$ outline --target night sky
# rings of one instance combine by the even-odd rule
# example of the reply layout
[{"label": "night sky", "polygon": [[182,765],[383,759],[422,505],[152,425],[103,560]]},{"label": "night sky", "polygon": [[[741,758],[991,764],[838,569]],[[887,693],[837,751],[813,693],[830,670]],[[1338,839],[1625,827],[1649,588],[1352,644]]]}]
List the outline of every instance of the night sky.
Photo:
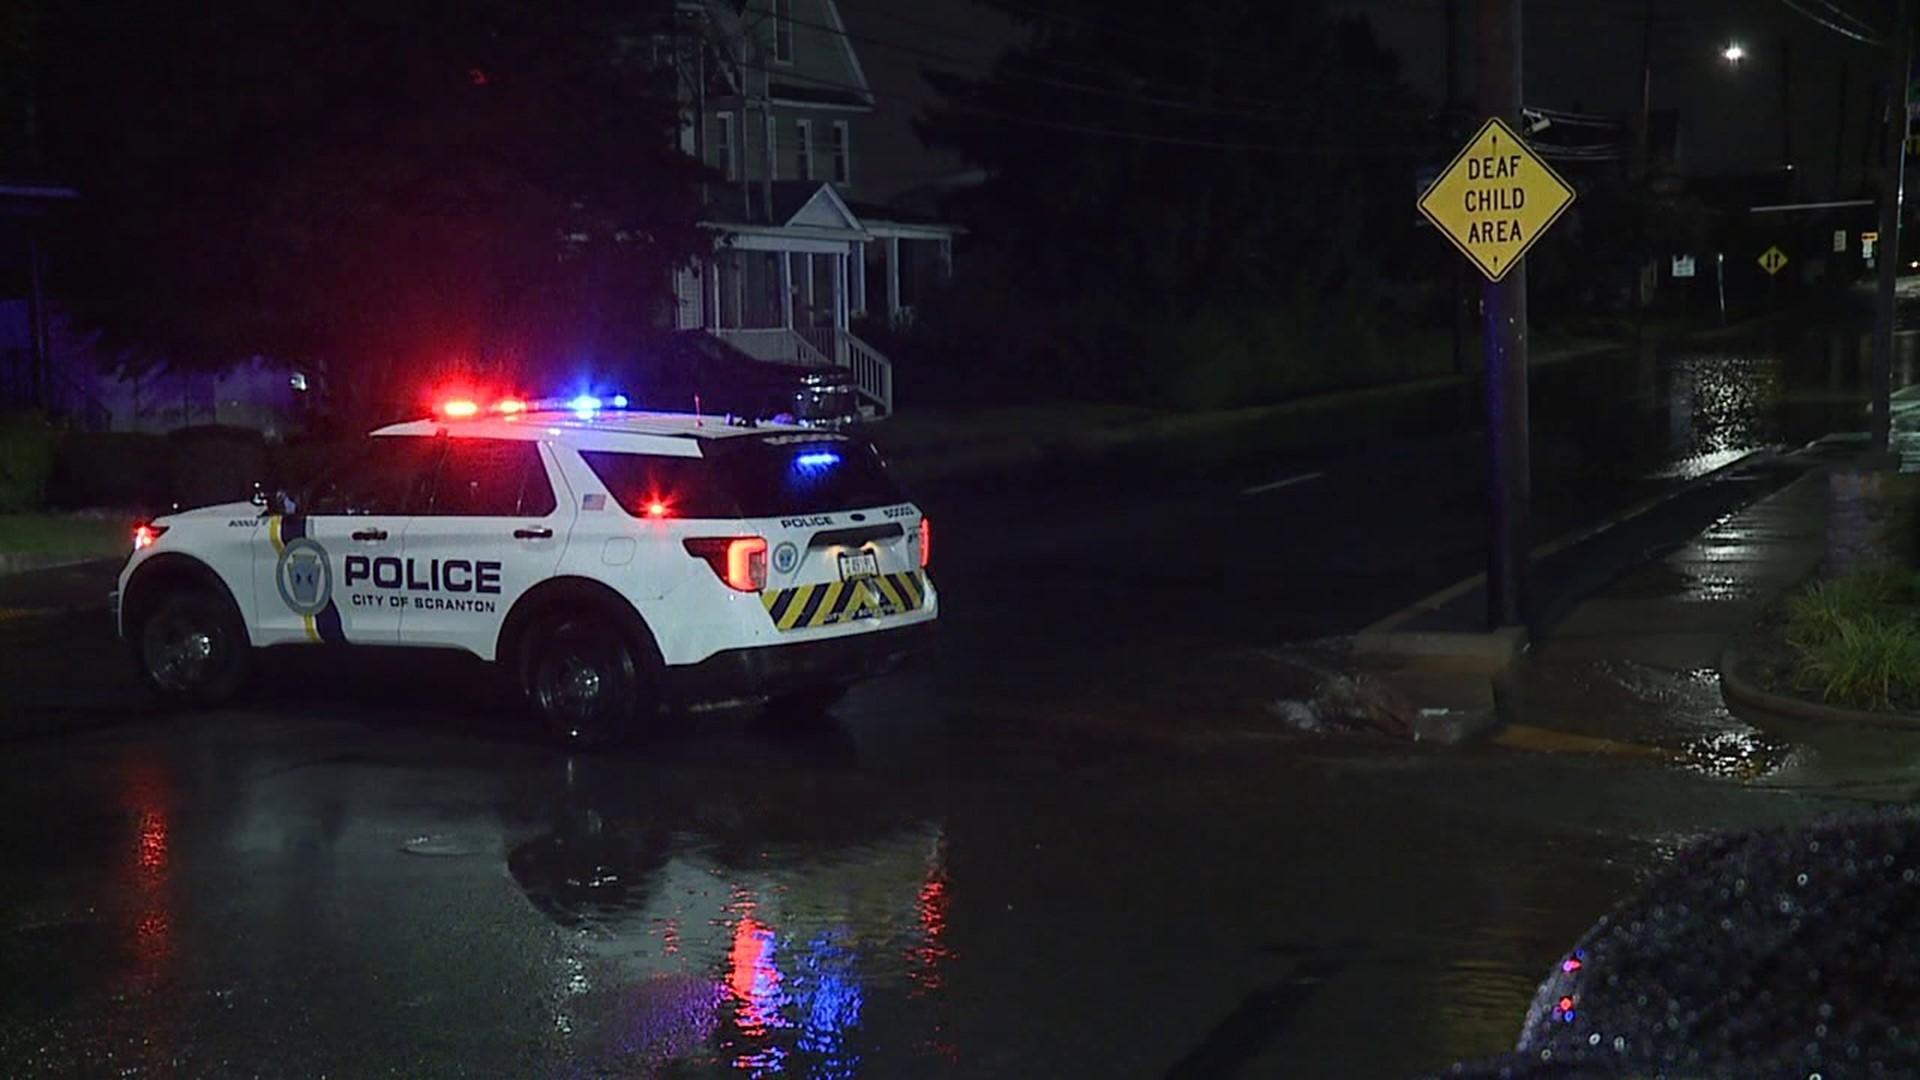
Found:
[{"label": "night sky", "polygon": [[[1627,0],[1533,0],[1523,6],[1527,103],[1551,108],[1630,113],[1639,108],[1644,20],[1650,6],[1656,23],[1651,57],[1653,109],[1679,109],[1683,159],[1689,171],[1705,175],[1776,168],[1781,158],[1782,45],[1787,43],[1795,160],[1813,191],[1832,186],[1836,133],[1843,132],[1843,185],[1856,183],[1867,126],[1878,122],[1872,97],[1884,66],[1877,51],[1819,26],[1775,0]],[[1444,85],[1443,0],[1349,0],[1348,6],[1371,16],[1387,44],[1401,56],[1409,79],[1423,91],[1438,95]],[[1736,69],[1719,58],[1722,47],[1737,40],[1749,55]],[[1841,70],[1848,69],[1842,131]],[[1871,10],[1856,1],[1852,10]],[[1475,0],[1461,0],[1470,12]]]},{"label": "night sky", "polygon": [[[917,0],[909,5],[898,0],[838,0],[842,15],[870,84],[878,98],[878,117],[861,132],[868,145],[856,163],[856,175],[865,195],[883,198],[965,167],[956,156],[923,150],[910,127],[914,112],[937,99],[920,73],[929,66],[967,75],[987,75],[998,55],[1023,39],[1023,31],[997,13],[967,0]],[[952,57],[959,64],[947,64],[910,50],[919,50]]]},{"label": "night sky", "polygon": [[[1695,175],[1777,169],[1782,159],[1782,45],[1787,44],[1794,157],[1806,192],[1852,194],[1858,182],[1867,136],[1877,137],[1874,98],[1885,66],[1877,51],[1817,25],[1778,0],[1653,0],[1652,106],[1679,110],[1684,165]],[[1630,114],[1640,107],[1643,26],[1649,0],[1531,0],[1524,5],[1527,102],[1550,108]],[[908,124],[917,104],[932,99],[919,70],[937,62],[868,40],[855,42],[881,106],[880,119],[869,127],[861,177],[870,194],[884,196],[961,166],[955,159],[921,154]],[[952,56],[980,74],[1000,51],[1020,39],[1018,29],[970,0],[839,0],[851,33]],[[1344,0],[1343,7],[1368,15],[1416,88],[1438,99],[1444,89],[1443,0]],[[1720,59],[1720,49],[1737,40],[1748,56],[1736,69]],[[1462,55],[1468,91],[1473,87],[1471,34]],[[1851,10],[1885,18],[1862,0],[1846,0]],[[1476,0],[1460,0],[1470,13]]]}]

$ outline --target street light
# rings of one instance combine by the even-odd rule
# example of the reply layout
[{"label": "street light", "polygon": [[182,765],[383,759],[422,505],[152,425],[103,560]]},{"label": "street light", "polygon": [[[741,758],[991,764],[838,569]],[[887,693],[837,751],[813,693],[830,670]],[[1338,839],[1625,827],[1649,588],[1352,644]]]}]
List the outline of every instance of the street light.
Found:
[{"label": "street light", "polygon": [[1735,65],[1740,64],[1746,56],[1746,51],[1738,42],[1727,44],[1720,54],[1725,61]]}]

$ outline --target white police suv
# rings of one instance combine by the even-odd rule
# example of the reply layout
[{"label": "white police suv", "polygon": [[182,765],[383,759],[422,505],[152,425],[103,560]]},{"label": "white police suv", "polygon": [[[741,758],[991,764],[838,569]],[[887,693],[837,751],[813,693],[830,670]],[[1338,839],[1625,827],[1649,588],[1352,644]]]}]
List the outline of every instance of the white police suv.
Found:
[{"label": "white police suv", "polygon": [[938,596],[927,574],[931,530],[922,512],[897,489],[872,445],[842,433],[782,424],[748,426],[722,418],[626,411],[624,398],[443,403],[430,418],[380,428],[303,492],[174,513],[141,526],[113,597],[115,620],[148,682],[168,701],[205,706],[241,692],[256,648],[316,643],[457,649],[500,664],[517,680],[534,715],[564,744],[585,747],[613,745],[660,708],[715,699],[763,698],[780,707],[825,707],[856,680],[883,673],[918,645],[938,614]]}]

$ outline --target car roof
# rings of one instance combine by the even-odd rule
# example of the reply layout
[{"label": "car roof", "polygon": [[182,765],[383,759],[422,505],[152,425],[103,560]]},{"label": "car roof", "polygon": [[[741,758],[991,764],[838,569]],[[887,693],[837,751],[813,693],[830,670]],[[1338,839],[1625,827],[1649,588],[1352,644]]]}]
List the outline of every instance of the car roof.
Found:
[{"label": "car roof", "polygon": [[667,452],[694,453],[699,442],[773,433],[810,434],[825,439],[841,438],[834,433],[803,425],[766,422],[740,423],[723,416],[700,416],[684,413],[608,410],[583,413],[557,409],[531,411],[507,415],[490,414],[465,418],[425,418],[388,425],[371,432],[377,436],[437,436],[444,432],[450,436],[539,441],[558,441],[588,446],[609,444],[652,446]]}]

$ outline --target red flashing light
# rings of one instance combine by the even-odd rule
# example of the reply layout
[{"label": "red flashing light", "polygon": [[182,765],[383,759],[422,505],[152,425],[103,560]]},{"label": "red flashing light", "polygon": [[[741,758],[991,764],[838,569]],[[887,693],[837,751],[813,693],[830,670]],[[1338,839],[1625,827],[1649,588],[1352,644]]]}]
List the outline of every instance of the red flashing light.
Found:
[{"label": "red flashing light", "polygon": [[526,411],[528,406],[525,401],[514,398],[506,398],[495,403],[492,407],[492,411],[507,415],[513,415]]},{"label": "red flashing light", "polygon": [[688,553],[705,560],[714,571],[729,587],[742,592],[759,592],[765,587],[767,579],[767,542],[763,537],[689,538],[683,542]]},{"label": "red flashing light", "polygon": [[133,535],[133,546],[136,551],[153,545],[163,533],[168,530],[166,526],[158,526],[147,523],[143,523],[136,526]]},{"label": "red flashing light", "polygon": [[473,401],[469,399],[455,399],[441,403],[439,410],[442,415],[451,418],[465,418],[477,415],[480,407]]},{"label": "red flashing light", "polygon": [[657,519],[668,517],[671,513],[671,507],[664,501],[656,499],[645,504],[644,510],[647,517]]},{"label": "red flashing light", "polygon": [[931,540],[931,529],[929,520],[923,517],[919,525],[919,549],[918,553],[919,565],[922,569],[928,568],[930,562]]}]

